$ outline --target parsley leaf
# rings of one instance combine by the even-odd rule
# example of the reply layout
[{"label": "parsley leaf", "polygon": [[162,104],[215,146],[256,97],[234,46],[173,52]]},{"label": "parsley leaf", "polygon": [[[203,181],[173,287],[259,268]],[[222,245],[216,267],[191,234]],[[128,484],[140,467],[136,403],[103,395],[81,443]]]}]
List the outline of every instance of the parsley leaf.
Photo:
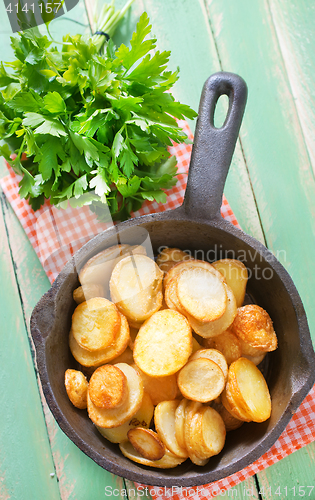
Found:
[{"label": "parsley leaf", "polygon": [[[149,19],[145,11],[141,16],[128,46],[123,44],[116,50],[111,38],[106,44],[103,51],[99,53],[98,36],[65,35],[61,48],[40,33],[38,28],[28,29],[11,39],[16,59],[10,63],[0,64],[0,138],[7,143],[0,147],[0,152],[22,177],[20,184],[20,196],[27,198],[35,211],[49,198],[52,204],[63,206],[69,201],[74,206],[89,205],[101,220],[109,220],[109,211],[113,219],[122,220],[129,217],[131,212],[139,209],[145,200],[166,201],[165,190],[170,189],[177,181],[176,158],[171,156],[166,148],[174,142],[189,141],[177,123],[177,119],[193,118],[197,115],[190,107],[175,100],[170,91],[178,78],[179,70],[171,71],[167,69],[170,52],[156,50],[157,41],[152,35]],[[15,161],[9,158],[12,152],[16,153]]]}]

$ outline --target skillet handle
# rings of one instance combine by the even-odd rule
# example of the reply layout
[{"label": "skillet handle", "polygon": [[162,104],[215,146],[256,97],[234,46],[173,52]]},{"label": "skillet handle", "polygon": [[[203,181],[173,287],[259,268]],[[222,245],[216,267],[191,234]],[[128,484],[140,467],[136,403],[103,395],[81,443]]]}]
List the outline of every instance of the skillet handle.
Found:
[{"label": "skillet handle", "polygon": [[[209,221],[219,215],[222,202],[223,189],[235,147],[245,108],[247,96],[247,85],[241,77],[233,73],[219,72],[209,77],[204,85],[201,98],[193,148],[192,152],[186,191],[183,206],[186,213],[192,218],[201,218]],[[221,128],[215,128],[214,123],[214,113],[217,101],[221,95],[227,95],[229,99],[229,107],[225,121]]]}]

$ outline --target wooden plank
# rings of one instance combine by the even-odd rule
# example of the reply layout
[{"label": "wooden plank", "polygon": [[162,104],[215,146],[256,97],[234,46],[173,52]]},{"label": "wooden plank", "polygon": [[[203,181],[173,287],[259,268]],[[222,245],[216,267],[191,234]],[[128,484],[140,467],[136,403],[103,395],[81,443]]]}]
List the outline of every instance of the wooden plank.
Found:
[{"label": "wooden plank", "polygon": [[[299,450],[280,462],[265,470],[259,477],[260,488],[262,498],[270,500],[278,499],[279,500],[287,500],[296,497],[315,498],[315,444],[313,443]],[[305,495],[303,494],[304,489]]]},{"label": "wooden plank", "polygon": [[[42,397],[52,452],[56,470],[55,482],[57,478],[62,499],[70,499],[81,500],[88,498],[103,498],[105,487],[109,486],[120,491],[124,486],[123,480],[109,473],[98,466],[78,449],[60,430]],[[50,284],[34,251],[22,227],[9,207],[6,213],[6,220],[8,227],[10,242],[22,299],[24,313],[28,323],[33,308],[42,295],[48,290]],[[66,32],[76,33],[85,29],[76,24],[76,23],[58,18],[51,24],[51,33],[57,39],[61,39]],[[71,19],[78,20],[87,23],[84,3],[80,2],[67,16]],[[1,161],[0,171],[2,176],[7,172]],[[13,460],[9,465],[13,471],[17,468]],[[53,495],[49,498],[59,498],[59,494]],[[26,498],[21,495],[13,498]],[[9,41],[6,36],[6,47]],[[31,434],[35,429],[30,429]],[[122,498],[118,494],[117,499]]]},{"label": "wooden plank", "polygon": [[[60,490],[61,498],[66,499],[84,500],[91,495],[95,498],[103,498],[105,486],[122,489],[124,485],[123,480],[102,469],[76,447],[60,429],[56,423],[42,395],[42,401],[49,435],[50,443]],[[9,206],[5,214],[9,233],[9,238],[21,295],[24,313],[28,326],[31,313],[36,303],[48,289],[50,285],[47,277],[22,227]],[[12,463],[12,467],[14,470],[16,464]],[[26,341],[27,343],[27,335],[25,331]]]},{"label": "wooden plank", "polygon": [[57,480],[36,380],[36,377],[26,331],[26,327],[17,284],[14,266],[9,245],[6,237],[7,231],[4,218],[4,213],[7,209],[3,196],[1,200],[0,221],[1,247],[0,272],[1,282],[0,293],[1,315],[1,347],[0,354],[1,374],[0,453],[1,473],[0,492],[1,498],[29,498],[41,500],[44,490],[48,498],[60,499]]},{"label": "wooden plank", "polygon": [[[315,270],[313,264],[315,253],[314,237],[315,231],[315,186],[313,173],[286,73],[267,3],[244,0],[236,3],[229,1],[224,3],[214,0],[208,3],[208,8],[223,68],[239,73],[245,78],[249,87],[249,100],[241,132],[241,139],[251,180],[269,248],[280,256],[281,260],[292,276],[300,292],[308,313],[311,330],[315,332],[315,313],[309,293],[309,283],[315,281]],[[237,37],[234,29],[237,25]]]},{"label": "wooden plank", "polygon": [[[202,0],[172,0],[172,2],[156,2],[152,0],[137,0],[132,6],[131,10],[125,21],[117,30],[114,40],[117,45],[130,39],[139,17],[144,10],[148,13],[152,26],[152,33],[157,37],[158,50],[171,50],[170,67],[174,71],[178,66],[180,70],[179,80],[174,87],[174,94],[175,98],[189,105],[197,111],[203,84],[210,75],[220,70],[221,68],[211,30],[207,21],[207,14]],[[239,142],[236,149],[226,184],[225,193],[233,210],[243,230],[263,242],[264,239],[247,170]],[[125,4],[124,0],[116,0],[115,5],[120,8]],[[196,123],[189,121],[192,131]]]},{"label": "wooden plank", "polygon": [[[249,84],[249,102],[241,133],[242,144],[268,246],[276,253],[284,250],[282,262],[291,274],[301,294],[307,312],[313,338],[315,331],[315,316],[309,289],[315,278],[313,262],[315,249],[314,242],[314,232],[315,189],[313,172],[295,104],[290,85],[267,2],[256,2],[241,0],[237,3],[229,1],[224,3],[215,0],[207,2],[210,17],[223,68],[240,73]],[[283,498],[291,498],[283,493],[286,486],[313,480],[307,471],[314,468],[314,458],[309,451],[310,445],[257,475],[261,485],[266,487],[262,498],[275,498],[275,490],[268,491],[267,486],[279,486]]]},{"label": "wooden plank", "polygon": [[315,139],[314,135],[315,119],[315,101],[314,80],[315,44],[314,33],[315,11],[315,4],[306,0],[302,0],[298,2],[291,0],[269,0],[271,14],[289,81],[306,144],[314,172],[315,172]]}]

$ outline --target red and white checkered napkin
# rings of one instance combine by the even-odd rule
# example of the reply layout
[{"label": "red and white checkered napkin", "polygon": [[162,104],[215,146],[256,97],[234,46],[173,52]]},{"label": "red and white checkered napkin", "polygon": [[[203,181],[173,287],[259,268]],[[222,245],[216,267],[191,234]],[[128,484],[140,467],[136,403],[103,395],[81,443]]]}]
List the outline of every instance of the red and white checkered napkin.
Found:
[{"label": "red and white checkered napkin", "polygon": [[[94,236],[110,226],[97,222],[95,215],[87,207],[77,208],[57,209],[48,202],[39,210],[34,212],[25,200],[20,199],[18,192],[19,177],[9,167],[9,175],[0,180],[1,187],[19,219],[51,282],[55,279],[65,264],[79,248]],[[275,463],[305,445],[315,440],[315,385],[303,402],[278,440],[267,453],[248,467],[226,478],[210,484],[193,488],[170,488],[148,487],[154,500],[163,500],[170,498],[177,500],[192,499],[197,500],[210,499],[258,472]],[[132,216],[159,212],[175,208],[182,204],[186,186],[191,150],[191,145],[175,145],[170,148],[170,153],[176,155],[178,162],[178,181],[175,187],[166,192],[168,201],[164,204],[153,202],[145,202],[141,209]],[[237,220],[224,196],[221,211],[222,216],[233,224],[238,226]],[[194,139],[186,122],[180,121],[179,123],[190,138]]]}]

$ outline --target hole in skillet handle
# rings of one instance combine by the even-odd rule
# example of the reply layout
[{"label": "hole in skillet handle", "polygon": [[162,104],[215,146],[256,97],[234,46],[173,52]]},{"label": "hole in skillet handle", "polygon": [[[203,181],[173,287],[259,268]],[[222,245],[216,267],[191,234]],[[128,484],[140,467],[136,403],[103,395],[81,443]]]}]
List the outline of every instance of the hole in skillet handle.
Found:
[{"label": "hole in skillet handle", "polygon": [[[223,189],[235,147],[245,108],[247,97],[247,87],[245,81],[239,76],[233,73],[219,72],[209,77],[204,85],[201,98],[193,148],[192,152],[187,185],[183,207],[187,215],[194,219],[212,220],[220,215],[220,209],[222,202]],[[214,124],[215,107],[221,95],[228,95],[229,105],[226,118],[221,128],[216,128]]]},{"label": "hole in skillet handle", "polygon": [[226,94],[222,94],[218,99],[215,106],[213,122],[214,122],[214,128],[219,129],[223,127],[226,120],[228,110],[229,106],[229,99],[227,95]]}]

